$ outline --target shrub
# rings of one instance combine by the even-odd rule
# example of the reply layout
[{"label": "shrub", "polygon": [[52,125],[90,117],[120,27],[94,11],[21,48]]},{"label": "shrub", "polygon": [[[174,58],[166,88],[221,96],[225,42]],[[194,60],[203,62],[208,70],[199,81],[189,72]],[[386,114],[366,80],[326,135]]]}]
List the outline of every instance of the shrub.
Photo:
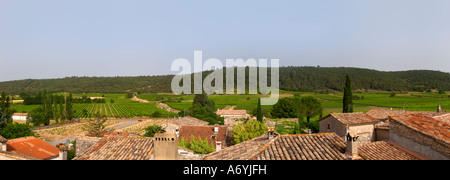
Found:
[{"label": "shrub", "polygon": [[142,136],[147,137],[154,137],[154,134],[159,133],[164,133],[166,132],[164,128],[161,126],[155,125],[151,125],[153,126],[148,126],[148,127],[143,130],[145,130],[145,134]]},{"label": "shrub", "polygon": [[197,141],[193,135],[191,135],[191,140],[189,143],[183,136],[182,138],[178,144],[180,146],[189,149],[193,150],[195,154],[208,154],[214,152],[215,150],[213,145],[209,143],[208,139],[206,136],[204,140],[200,137],[199,136]]},{"label": "shrub", "polygon": [[36,133],[35,132],[31,130],[32,126],[25,124],[20,124],[16,122],[12,123],[9,123],[0,131],[0,135],[7,139],[12,139],[30,136],[34,136],[37,137]]},{"label": "shrub", "polygon": [[233,138],[232,144],[237,144],[265,134],[267,131],[267,127],[264,122],[260,122],[256,120],[251,119],[247,121],[247,122],[235,125],[233,125],[232,135],[234,139]]}]

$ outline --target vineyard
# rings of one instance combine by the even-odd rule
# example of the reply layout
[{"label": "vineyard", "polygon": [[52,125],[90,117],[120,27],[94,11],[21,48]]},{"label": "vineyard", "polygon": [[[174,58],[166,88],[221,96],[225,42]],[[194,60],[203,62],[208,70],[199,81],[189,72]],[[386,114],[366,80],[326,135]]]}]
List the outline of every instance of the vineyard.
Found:
[{"label": "vineyard", "polygon": [[167,112],[158,108],[155,104],[151,103],[91,103],[87,104],[74,104],[74,118],[91,118],[95,116],[93,115],[97,112],[104,115],[108,117],[122,118],[137,117],[142,117],[144,116],[151,117],[154,115],[155,111],[159,111],[161,115],[167,116]]},{"label": "vineyard", "polygon": [[145,121],[129,126],[126,127],[121,129],[121,131],[126,132],[132,133],[140,135],[142,135],[146,132],[145,131],[144,129],[149,126],[156,125],[160,125],[169,120],[171,119],[162,119],[158,118],[158,119],[145,120]]}]

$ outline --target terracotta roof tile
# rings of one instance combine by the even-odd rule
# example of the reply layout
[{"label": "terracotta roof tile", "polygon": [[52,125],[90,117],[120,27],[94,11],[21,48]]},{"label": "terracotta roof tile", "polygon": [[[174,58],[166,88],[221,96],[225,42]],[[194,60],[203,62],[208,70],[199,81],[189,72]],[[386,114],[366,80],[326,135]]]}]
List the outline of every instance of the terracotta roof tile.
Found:
[{"label": "terracotta roof tile", "polygon": [[281,135],[269,141],[266,134],[253,139],[224,149],[224,150],[207,155],[204,159],[211,160],[247,160],[251,159],[258,160],[337,160],[335,159],[343,160],[346,158],[343,153],[345,150],[345,144],[342,139],[334,133],[321,133],[317,134],[284,135]]},{"label": "terracotta roof tile", "polygon": [[247,114],[246,110],[217,110],[216,113],[218,115],[240,115],[245,116]]},{"label": "terracotta roof tile", "polygon": [[244,142],[228,147],[220,151],[208,154],[204,159],[207,160],[245,160],[249,159],[255,155],[261,147],[269,142],[267,135],[264,135],[260,136]]},{"label": "terracotta roof tile", "polygon": [[14,113],[13,116],[28,116],[28,113]]},{"label": "terracotta roof tile", "polygon": [[384,109],[376,108],[375,108],[368,111],[367,114],[377,119],[385,121],[384,120],[389,120],[389,116],[403,115],[410,114],[415,114],[420,113],[425,114],[431,116],[436,116],[440,115],[449,114],[449,112],[443,112],[425,111],[413,111],[395,110]]},{"label": "terracotta roof tile", "polygon": [[418,160],[422,158],[417,157],[417,155],[413,154],[402,149],[390,142],[382,141],[378,141],[376,142],[366,143],[362,145],[358,146],[358,153],[363,159],[368,160]]},{"label": "terracotta roof tile", "polygon": [[[215,145],[216,141],[221,141],[223,146],[225,143],[227,136],[227,127],[225,126],[219,126],[219,130],[218,134],[214,134],[214,130],[215,126],[182,126],[179,132],[179,136],[178,140],[180,140],[184,137],[189,143],[191,139],[191,135],[192,135],[197,139],[199,136],[203,139],[207,138],[210,143],[214,145]],[[214,140],[211,136],[215,136]]]},{"label": "terracotta roof tile", "polygon": [[151,159],[153,152],[153,138],[134,137],[130,137],[126,136],[124,137],[114,136],[110,136],[104,138],[92,146],[83,153],[77,156],[74,160],[147,160]]},{"label": "terracotta roof tile", "polygon": [[[316,134],[281,135],[269,141],[266,134],[258,137],[230,147],[228,147],[223,150],[209,154],[203,159],[208,160],[290,160],[345,160],[349,159],[345,156],[346,148],[346,142],[340,137],[334,133],[320,133]],[[389,142],[384,142],[383,141],[366,143],[358,148],[361,159],[368,160],[412,160],[421,159],[415,154],[409,152]]]},{"label": "terracotta roof tile", "polygon": [[46,159],[51,158],[57,156],[59,156],[59,150],[58,148],[47,143],[35,137],[31,136],[30,137],[26,137],[8,140],[7,145],[7,151],[10,152],[30,157],[38,159]]},{"label": "terracotta roof tile", "polygon": [[442,115],[438,116],[433,117],[438,120],[442,121],[448,124],[450,124],[450,113],[448,114],[447,114]]},{"label": "terracotta roof tile", "polygon": [[394,121],[402,124],[410,128],[415,131],[426,135],[443,141],[447,143],[450,143],[450,124],[447,123],[443,121],[438,120],[430,116],[423,114],[419,113],[417,114],[407,114],[395,116],[390,119],[390,121]]},{"label": "terracotta roof tile", "polygon": [[345,124],[355,124],[374,123],[378,123],[379,121],[380,120],[376,119],[369,115],[365,113],[359,112],[355,113],[332,113],[329,115],[321,119],[322,120],[330,116],[332,116],[342,123]]}]

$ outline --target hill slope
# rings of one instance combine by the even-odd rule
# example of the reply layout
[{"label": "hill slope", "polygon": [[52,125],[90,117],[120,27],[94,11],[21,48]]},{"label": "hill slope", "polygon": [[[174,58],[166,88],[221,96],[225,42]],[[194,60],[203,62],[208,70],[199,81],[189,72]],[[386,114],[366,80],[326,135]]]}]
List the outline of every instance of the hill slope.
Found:
[{"label": "hill slope", "polygon": [[[352,84],[354,89],[366,89],[392,91],[423,91],[429,89],[437,89],[450,90],[450,74],[438,71],[420,70],[389,72],[358,68],[338,67],[296,67],[291,66],[280,68],[280,89],[292,91],[306,91],[333,90],[342,91],[347,72],[352,78]],[[148,76],[126,77],[72,77],[56,79],[43,79],[39,80],[31,79],[4,82],[0,82],[0,91],[4,91],[10,94],[18,94],[22,91],[31,92],[41,91],[45,89],[55,92],[90,93],[125,93],[131,91],[142,93],[171,93],[170,83],[174,75],[166,75],[162,76]],[[204,78],[208,72],[203,72]]]}]

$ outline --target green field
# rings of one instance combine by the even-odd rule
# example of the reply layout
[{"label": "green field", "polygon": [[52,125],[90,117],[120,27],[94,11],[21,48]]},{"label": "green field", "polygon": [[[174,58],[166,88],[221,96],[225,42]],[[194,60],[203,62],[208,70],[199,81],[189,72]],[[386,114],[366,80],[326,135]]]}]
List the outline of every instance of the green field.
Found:
[{"label": "green field", "polygon": [[[401,94],[397,94],[392,98],[390,92],[378,92],[376,93],[358,93],[352,94],[360,99],[354,99],[354,111],[361,112],[366,112],[375,107],[399,109],[404,109],[411,111],[435,111],[439,104],[445,109],[450,109],[450,96],[446,94],[428,93],[416,92]],[[209,95],[208,98],[214,101],[216,105],[216,108],[223,108],[227,106],[236,106],[235,109],[244,109],[248,111],[251,111],[255,109],[257,104],[258,98],[269,96],[264,95],[247,95]],[[313,96],[322,100],[322,105],[324,108],[324,115],[333,112],[342,112],[342,100],[343,94],[324,94],[309,92],[297,92],[281,91],[280,98],[285,97],[291,97],[297,94],[300,96]],[[193,95],[167,95],[149,94],[147,95],[138,95],[139,98],[155,101],[157,96],[162,96],[165,100],[169,99],[172,101],[164,102],[175,109],[181,110],[188,109],[192,103]],[[263,109],[267,109],[270,110],[273,106],[263,106]],[[180,101],[173,101],[180,98],[184,99]]]},{"label": "green field", "polygon": [[[373,92],[371,93],[354,93],[359,98],[354,100],[354,111],[359,112],[366,112],[373,108],[377,107],[399,109],[405,109],[411,111],[435,111],[439,104],[445,109],[450,109],[450,96],[446,94],[428,93],[416,92],[401,94],[397,94],[391,98],[391,93],[387,92]],[[88,118],[92,117],[94,113],[99,112],[109,117],[114,117],[118,118],[129,117],[149,116],[156,111],[159,111],[165,115],[169,113],[159,108],[153,103],[141,103],[125,98],[127,94],[73,94],[74,97],[80,97],[84,96],[93,97],[101,97],[105,98],[107,103],[101,104],[74,104],[74,116],[78,118]],[[209,95],[208,98],[214,101],[217,108],[221,109],[225,107],[235,106],[235,109],[245,109],[249,113],[255,109],[257,105],[258,98],[265,97],[269,95],[251,95],[247,94],[241,95],[234,94],[232,95]],[[291,97],[296,94],[300,96],[312,96],[321,99],[324,110],[324,115],[334,112],[342,112],[342,94],[337,93],[324,94],[309,92],[297,92],[281,91],[280,98],[285,97]],[[194,95],[149,94],[141,94],[136,97],[154,102],[158,101],[163,102],[175,109],[180,110],[184,110],[191,107]],[[18,112],[30,112],[40,105],[23,105],[19,104],[13,104],[13,108]],[[263,109],[270,111],[273,106],[262,106]],[[112,99],[115,103],[109,103]]]}]

